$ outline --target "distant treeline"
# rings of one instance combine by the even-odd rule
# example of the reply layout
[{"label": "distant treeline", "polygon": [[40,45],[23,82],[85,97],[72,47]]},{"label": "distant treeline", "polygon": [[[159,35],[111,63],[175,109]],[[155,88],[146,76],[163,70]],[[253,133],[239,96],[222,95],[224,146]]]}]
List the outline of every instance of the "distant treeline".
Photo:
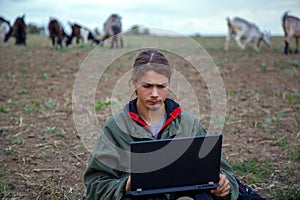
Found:
[{"label": "distant treeline", "polygon": [[33,23],[29,23],[28,25],[27,23],[27,33],[32,34],[44,34],[42,35],[46,34],[46,31],[44,26],[40,26]]}]

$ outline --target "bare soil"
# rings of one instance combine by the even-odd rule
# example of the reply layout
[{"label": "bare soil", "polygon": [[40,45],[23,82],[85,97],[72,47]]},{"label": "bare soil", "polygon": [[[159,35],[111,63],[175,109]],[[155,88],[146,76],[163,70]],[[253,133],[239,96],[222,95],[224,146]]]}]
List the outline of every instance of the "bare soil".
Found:
[{"label": "bare soil", "polygon": [[[88,55],[92,48],[88,46],[74,46],[70,49],[50,50],[47,38],[30,36],[28,46],[15,46],[11,43],[0,47],[0,160],[0,198],[5,199],[85,199],[85,187],[83,183],[83,174],[90,155],[82,143],[75,126],[72,111],[72,92],[75,78],[81,63]],[[227,112],[225,117],[223,149],[226,158],[237,167],[244,167],[237,171],[237,176],[248,183],[263,196],[269,199],[279,198],[278,194],[285,190],[289,191],[290,198],[299,199],[300,181],[299,177],[300,161],[299,137],[300,111],[300,56],[295,54],[287,56],[283,54],[283,38],[275,38],[275,44],[270,50],[262,46],[261,53],[256,53],[251,48],[241,52],[233,43],[229,52],[223,52],[223,46],[224,38],[198,38],[218,66],[225,85],[227,97]],[[210,106],[209,93],[205,84],[197,74],[191,71],[188,64],[182,65],[182,61],[172,57],[172,64],[182,66],[181,70],[195,88],[201,107],[199,119],[206,129],[210,118]],[[104,101],[107,94],[103,93],[110,88],[122,74],[119,69],[112,68],[105,78],[106,89],[97,93],[96,97],[97,101]],[[101,124],[107,119],[107,108],[104,106],[96,112]]]}]

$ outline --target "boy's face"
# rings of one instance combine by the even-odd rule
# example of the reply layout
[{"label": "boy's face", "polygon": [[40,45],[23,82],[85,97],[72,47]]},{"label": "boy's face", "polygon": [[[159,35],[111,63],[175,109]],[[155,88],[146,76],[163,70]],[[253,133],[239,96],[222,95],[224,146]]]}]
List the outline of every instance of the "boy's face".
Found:
[{"label": "boy's face", "polygon": [[146,71],[141,78],[139,78],[135,85],[135,88],[137,92],[138,101],[137,106],[138,104],[138,109],[143,109],[150,110],[154,111],[160,109],[164,104],[165,99],[167,98],[169,86],[169,82],[167,77],[161,74],[159,74],[153,71]]}]

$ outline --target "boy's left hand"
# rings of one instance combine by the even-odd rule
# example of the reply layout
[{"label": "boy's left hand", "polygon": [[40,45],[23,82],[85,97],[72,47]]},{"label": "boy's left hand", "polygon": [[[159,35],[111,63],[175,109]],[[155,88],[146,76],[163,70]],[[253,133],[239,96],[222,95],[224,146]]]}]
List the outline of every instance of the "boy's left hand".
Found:
[{"label": "boy's left hand", "polygon": [[211,193],[212,194],[218,197],[224,197],[228,195],[230,191],[230,186],[229,182],[226,177],[225,175],[221,174],[220,175],[219,186],[215,189],[210,191]]}]

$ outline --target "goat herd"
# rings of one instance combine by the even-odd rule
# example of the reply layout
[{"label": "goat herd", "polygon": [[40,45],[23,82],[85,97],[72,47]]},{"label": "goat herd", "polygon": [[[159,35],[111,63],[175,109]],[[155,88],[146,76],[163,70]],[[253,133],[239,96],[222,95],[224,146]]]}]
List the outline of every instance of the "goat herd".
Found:
[{"label": "goat herd", "polygon": [[[73,38],[76,38],[77,45],[82,38],[84,44],[88,44],[88,40],[91,40],[93,44],[102,45],[105,39],[112,37],[111,48],[115,47],[113,46],[119,47],[119,41],[120,43],[120,47],[123,47],[123,39],[121,35],[122,29],[121,17],[117,14],[111,14],[104,24],[103,28],[104,30],[104,37],[100,40],[95,37],[91,30],[77,23],[73,23],[69,22],[72,31],[70,35],[66,34],[61,24],[58,20],[54,18],[50,18],[48,25],[49,36],[52,42],[52,48],[63,48],[63,41],[65,42],[65,46],[69,47],[72,43]],[[15,37],[16,40],[15,45],[26,45],[27,26],[24,20],[25,15],[17,18],[12,26],[10,24],[7,20],[0,16],[0,43],[6,43],[11,36]]]},{"label": "goat herd", "polygon": [[[62,43],[64,40],[67,47],[71,45],[74,37],[75,37],[78,44],[81,38],[86,45],[89,39],[94,44],[99,45],[103,45],[104,40],[112,36],[111,45],[112,49],[116,43],[116,47],[119,47],[119,41],[120,43],[120,47],[123,47],[123,40],[121,32],[122,32],[122,28],[121,17],[117,14],[111,14],[104,24],[103,28],[104,30],[104,36],[99,41],[89,29],[76,23],[69,23],[73,32],[70,35],[66,34],[63,28],[57,19],[51,18],[48,26],[49,36],[52,42],[53,48],[63,47]],[[251,42],[254,50],[259,51],[259,46],[261,42],[263,42],[270,47],[270,39],[271,35],[270,32],[263,32],[253,23],[239,17],[232,18],[234,19],[227,18],[228,30],[228,34],[226,38],[225,50],[229,50],[229,43],[232,37],[236,41],[239,47],[243,50]],[[1,17],[0,18],[0,43],[5,43],[13,35],[16,39],[15,45],[26,45],[26,25],[24,21],[24,15],[17,18],[12,27],[8,21]],[[293,53],[289,46],[289,42],[292,37],[295,37],[295,53],[298,53],[298,48],[300,33],[300,19],[285,12],[282,18],[282,25],[285,36],[285,45],[284,54]]]},{"label": "goat herd", "polygon": [[[230,40],[233,37],[241,49],[245,49],[245,48],[248,43],[252,43],[254,50],[259,51],[258,47],[261,41],[265,43],[268,46],[270,46],[270,39],[271,35],[270,32],[261,32],[259,28],[253,23],[248,22],[244,19],[238,17],[232,18],[234,19],[227,18],[228,28],[228,34],[226,38],[225,50],[228,50]],[[284,31],[285,37],[285,45],[284,54],[292,53],[292,52],[289,46],[289,42],[292,37],[295,37],[295,53],[298,53],[298,48],[300,33],[300,19],[294,16],[288,15],[288,12],[285,12],[282,18],[282,26]],[[244,44],[241,43],[241,40],[243,40]]]}]

